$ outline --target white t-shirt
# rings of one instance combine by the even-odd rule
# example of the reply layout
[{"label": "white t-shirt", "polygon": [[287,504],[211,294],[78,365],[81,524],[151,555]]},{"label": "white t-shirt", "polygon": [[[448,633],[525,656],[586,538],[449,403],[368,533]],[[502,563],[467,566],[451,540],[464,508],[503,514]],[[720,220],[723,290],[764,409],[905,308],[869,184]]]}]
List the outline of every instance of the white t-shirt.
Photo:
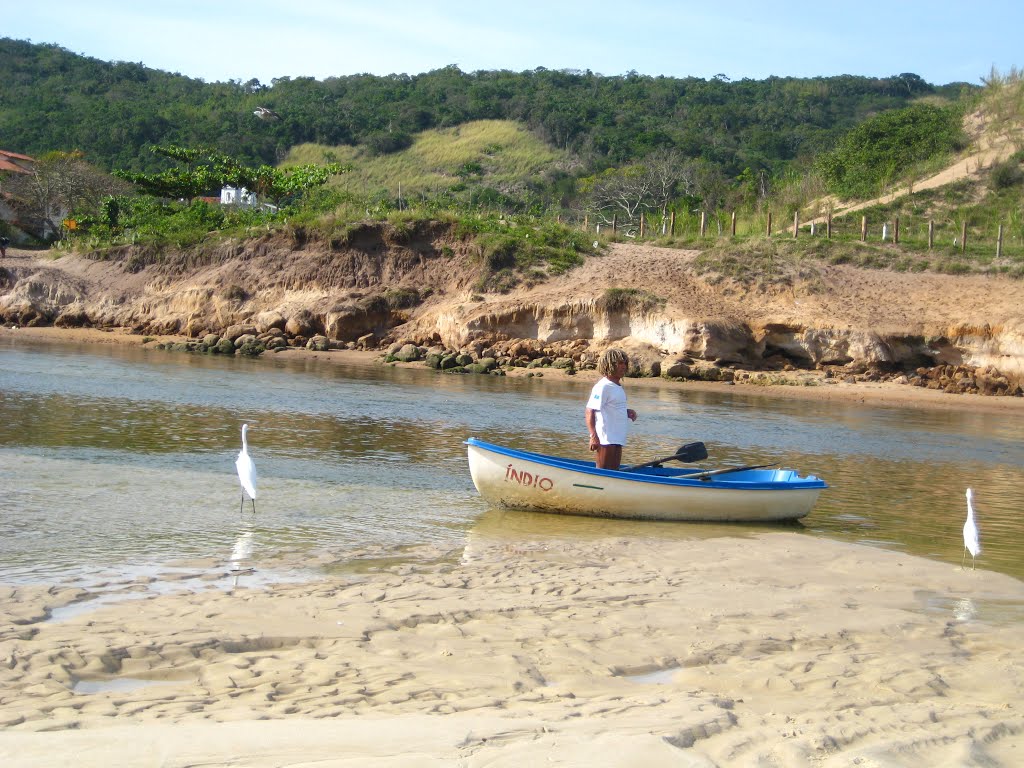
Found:
[{"label": "white t-shirt", "polygon": [[599,441],[603,445],[625,445],[628,425],[626,394],[622,386],[602,377],[593,387],[586,408],[596,411],[595,426]]}]

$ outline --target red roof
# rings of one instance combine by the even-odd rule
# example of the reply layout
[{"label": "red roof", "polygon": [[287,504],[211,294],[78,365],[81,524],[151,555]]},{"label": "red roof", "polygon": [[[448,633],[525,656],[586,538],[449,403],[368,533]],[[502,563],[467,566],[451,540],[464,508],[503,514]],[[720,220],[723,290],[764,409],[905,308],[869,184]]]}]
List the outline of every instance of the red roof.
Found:
[{"label": "red roof", "polygon": [[4,157],[17,159],[31,162],[35,162],[34,158],[25,155],[4,150],[0,150],[0,157]]},{"label": "red roof", "polygon": [[30,171],[6,159],[7,158],[2,155],[9,154],[0,152],[0,172],[10,172],[28,174]]}]

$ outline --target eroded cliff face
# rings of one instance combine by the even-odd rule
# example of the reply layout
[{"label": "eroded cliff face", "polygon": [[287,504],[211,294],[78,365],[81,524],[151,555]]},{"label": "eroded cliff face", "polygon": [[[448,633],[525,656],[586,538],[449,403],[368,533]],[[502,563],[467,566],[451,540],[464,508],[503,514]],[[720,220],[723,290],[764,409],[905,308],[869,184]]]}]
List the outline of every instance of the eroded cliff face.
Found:
[{"label": "eroded cliff face", "polygon": [[566,357],[584,365],[609,343],[628,347],[646,373],[721,371],[835,370],[835,375],[906,377],[929,386],[955,387],[1013,394],[1024,381],[1024,285],[1002,277],[897,274],[824,266],[808,281],[758,289],[700,276],[691,267],[694,253],[632,245],[616,245],[570,273],[503,295],[477,293],[481,268],[472,251],[439,225],[405,233],[371,226],[355,232],[343,243],[306,242],[274,235],[242,245],[225,244],[205,253],[155,254],[123,250],[104,259],[15,253],[3,262],[0,274],[0,316],[9,324],[128,328],[138,334],[179,334],[196,338],[237,326],[277,332],[296,345],[321,335],[331,344],[386,348],[405,343],[508,358]]}]

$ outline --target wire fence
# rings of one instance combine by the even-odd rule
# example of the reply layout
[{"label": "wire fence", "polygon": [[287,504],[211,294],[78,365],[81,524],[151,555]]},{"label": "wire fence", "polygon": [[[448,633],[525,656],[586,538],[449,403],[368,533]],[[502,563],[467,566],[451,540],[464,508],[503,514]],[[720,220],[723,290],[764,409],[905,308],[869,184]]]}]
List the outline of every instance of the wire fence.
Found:
[{"label": "wire fence", "polygon": [[741,216],[735,212],[646,214],[621,222],[616,218],[592,225],[585,216],[582,223],[585,229],[614,239],[655,240],[670,238],[686,240],[711,240],[717,238],[745,239],[759,237],[819,238],[841,242],[899,246],[904,250],[952,257],[957,256],[984,263],[1004,261],[1009,265],[1024,265],[1024,219],[1015,217],[1005,222],[978,224],[966,219],[941,219],[907,216],[876,218],[865,216],[822,217],[801,223],[798,215],[780,221],[769,211]]}]

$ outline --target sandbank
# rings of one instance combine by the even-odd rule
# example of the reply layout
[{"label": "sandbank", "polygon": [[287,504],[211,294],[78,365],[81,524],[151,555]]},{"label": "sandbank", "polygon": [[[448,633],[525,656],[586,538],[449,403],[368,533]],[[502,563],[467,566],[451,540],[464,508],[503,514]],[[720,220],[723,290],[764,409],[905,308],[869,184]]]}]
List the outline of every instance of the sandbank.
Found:
[{"label": "sandbank", "polygon": [[209,586],[89,607],[87,592],[56,586],[0,587],[0,764],[7,766],[474,766],[570,765],[575,766],[862,766],[1019,765],[1024,751],[1024,669],[1019,660],[1024,638],[1024,583],[1004,575],[786,531],[707,538],[621,538],[610,525],[607,536],[562,539],[524,534],[511,539],[485,529],[470,531],[465,549],[358,573],[352,570],[306,582],[251,587],[222,563],[193,563]]}]

